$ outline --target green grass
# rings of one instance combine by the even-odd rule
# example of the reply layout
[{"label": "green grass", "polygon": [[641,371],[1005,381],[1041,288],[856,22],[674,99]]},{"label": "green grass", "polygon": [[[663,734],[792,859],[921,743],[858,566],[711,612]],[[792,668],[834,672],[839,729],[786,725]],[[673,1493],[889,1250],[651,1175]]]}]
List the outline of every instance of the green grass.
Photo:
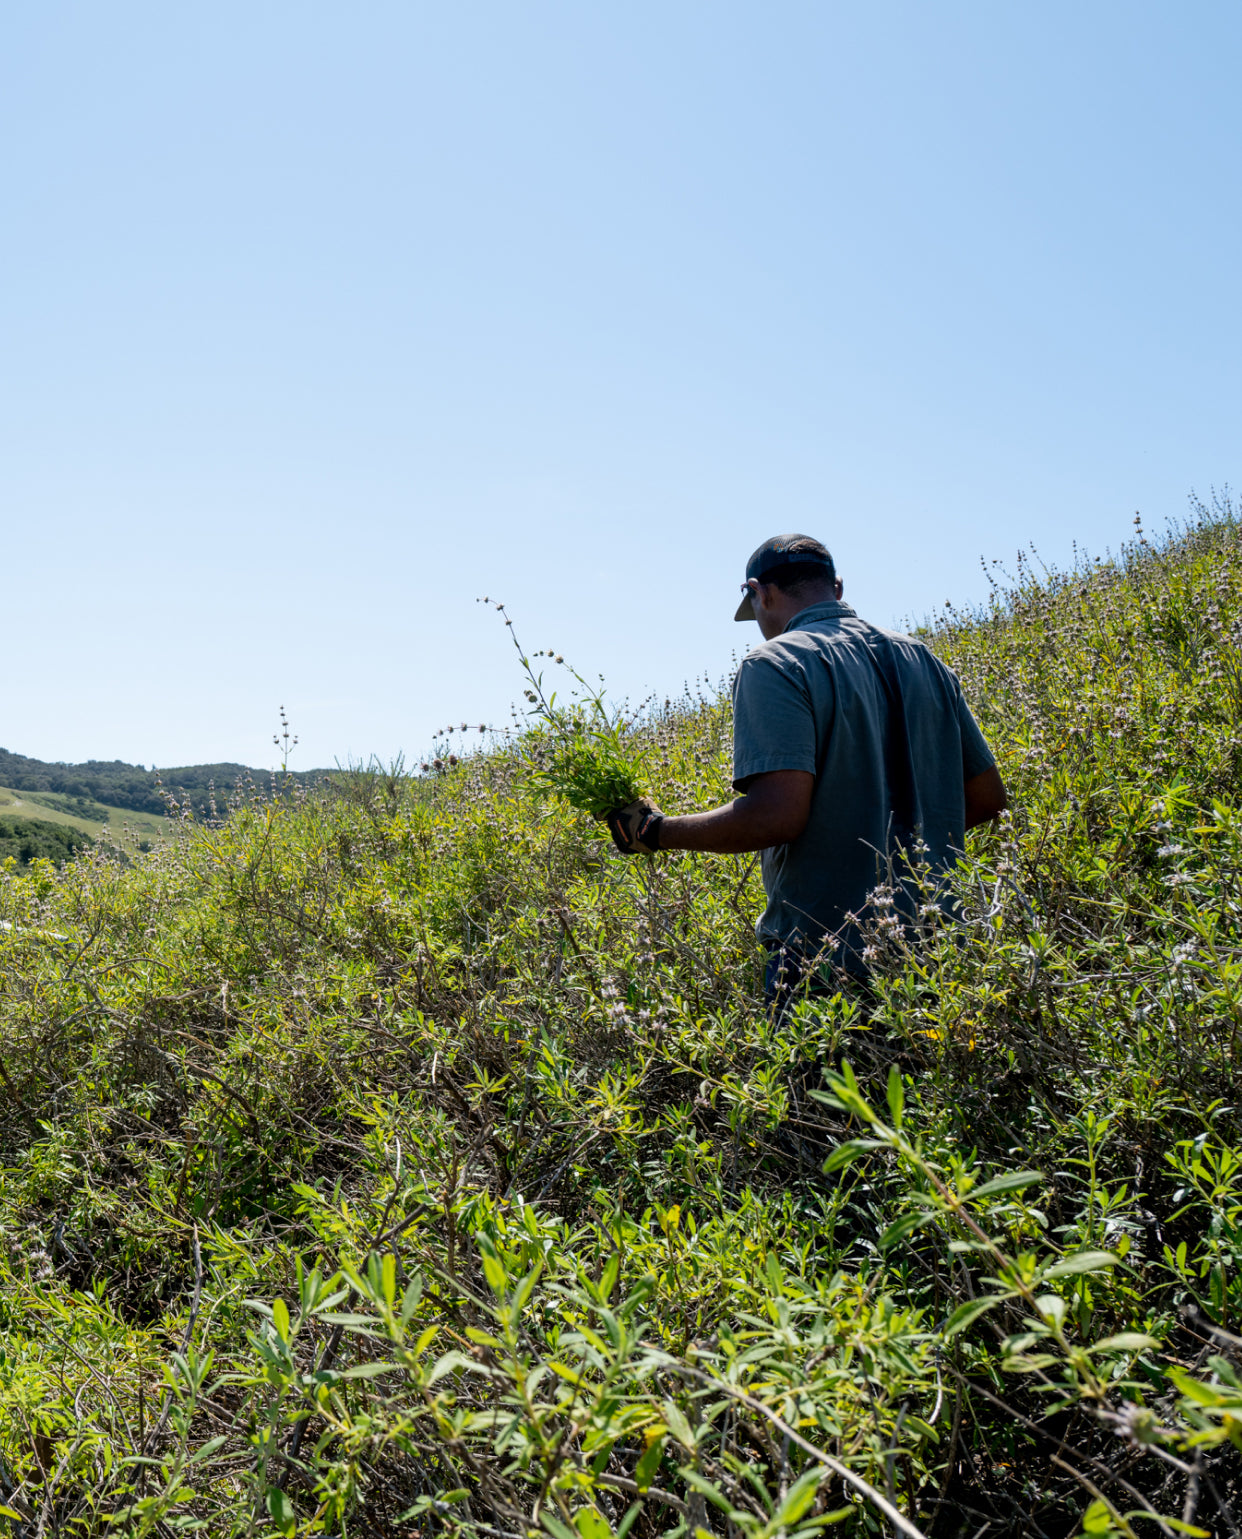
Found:
[{"label": "green grass", "polygon": [[[1023,560],[984,613],[947,616],[927,635],[960,673],[1014,795],[1011,815],[971,837],[956,920],[929,906],[921,933],[893,932],[875,900],[876,997],[843,989],[774,1024],[762,1009],[755,862],[731,857],[614,858],[600,824],[543,795],[523,742],[418,779],[361,771],[269,803],[255,797],[219,829],[193,825],[127,870],[101,852],[0,877],[0,1499],[31,1532],[158,1534],[543,1534],[555,1539],[704,1532],[738,1539],[920,1532],[930,1539],[1225,1532],[1242,1493],[1242,1125],[1237,1102],[1242,1022],[1242,538],[1226,505],[1159,542],[1062,574]],[[729,698],[706,691],[624,724],[624,753],[669,812],[705,807],[728,797]]]},{"label": "green grass", "polygon": [[0,787],[0,813],[7,817],[36,820],[71,827],[98,839],[105,829],[131,854],[144,841],[149,845],[168,835],[169,827],[167,820],[147,813],[112,807],[53,792],[32,792]]}]

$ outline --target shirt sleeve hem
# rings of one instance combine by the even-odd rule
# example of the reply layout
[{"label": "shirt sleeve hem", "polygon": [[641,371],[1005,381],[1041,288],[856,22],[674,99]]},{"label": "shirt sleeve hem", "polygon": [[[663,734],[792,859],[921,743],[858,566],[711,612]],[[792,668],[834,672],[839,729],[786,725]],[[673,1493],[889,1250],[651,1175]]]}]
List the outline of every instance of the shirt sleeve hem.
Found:
[{"label": "shirt sleeve hem", "polygon": [[801,757],[794,761],[787,757],[774,759],[748,760],[734,766],[734,771],[732,783],[735,789],[744,790],[746,785],[759,775],[782,771],[801,771],[815,774],[816,770],[814,760],[808,757]]},{"label": "shirt sleeve hem", "polygon": [[983,755],[974,755],[964,763],[964,778],[968,780],[991,769],[996,767],[996,759],[988,753]]}]

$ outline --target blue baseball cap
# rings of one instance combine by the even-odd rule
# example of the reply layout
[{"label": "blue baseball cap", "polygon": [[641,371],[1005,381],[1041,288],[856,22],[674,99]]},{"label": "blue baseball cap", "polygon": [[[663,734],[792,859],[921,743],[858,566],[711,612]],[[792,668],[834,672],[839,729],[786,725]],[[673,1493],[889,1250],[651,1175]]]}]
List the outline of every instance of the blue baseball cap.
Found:
[{"label": "blue baseball cap", "polygon": [[[781,568],[797,564],[813,565],[826,570],[830,581],[835,575],[835,566],[829,550],[813,537],[797,534],[787,534],[769,538],[753,552],[747,564],[745,576],[747,584],[752,580],[764,582],[770,574]],[[756,619],[749,592],[743,596],[734,617],[735,621],[750,621]]]}]

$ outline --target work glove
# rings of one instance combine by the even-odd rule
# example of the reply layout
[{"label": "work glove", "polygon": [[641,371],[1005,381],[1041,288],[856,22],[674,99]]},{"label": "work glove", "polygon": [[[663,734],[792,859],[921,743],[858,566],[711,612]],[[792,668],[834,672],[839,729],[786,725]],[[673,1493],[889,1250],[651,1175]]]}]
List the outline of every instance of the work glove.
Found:
[{"label": "work glove", "polygon": [[606,821],[616,847],[622,854],[631,855],[656,852],[659,848],[660,829],[663,822],[663,814],[645,797],[606,814]]}]

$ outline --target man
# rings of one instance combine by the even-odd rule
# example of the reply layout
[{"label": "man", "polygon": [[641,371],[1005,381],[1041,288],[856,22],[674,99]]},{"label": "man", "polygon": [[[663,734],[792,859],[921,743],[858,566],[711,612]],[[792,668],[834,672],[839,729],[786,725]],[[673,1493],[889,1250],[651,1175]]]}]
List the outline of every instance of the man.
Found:
[{"label": "man", "polygon": [[767,905],[756,929],[769,950],[768,998],[783,998],[807,967],[823,961],[865,978],[869,968],[859,919],[866,919],[869,894],[893,874],[898,912],[913,913],[917,898],[900,883],[916,845],[934,873],[943,872],[964,848],[965,831],[1000,814],[1008,799],[992,755],[962,696],[956,676],[920,642],[864,623],[842,599],[843,587],[827,547],[805,535],[785,535],[766,540],[750,557],[736,621],[757,620],[764,641],[743,660],[734,685],[734,786],[741,794],[731,803],[703,813],[667,818],[646,800],[617,810],[608,819],[615,843],[627,855],[674,848],[732,854],[760,850]]}]

